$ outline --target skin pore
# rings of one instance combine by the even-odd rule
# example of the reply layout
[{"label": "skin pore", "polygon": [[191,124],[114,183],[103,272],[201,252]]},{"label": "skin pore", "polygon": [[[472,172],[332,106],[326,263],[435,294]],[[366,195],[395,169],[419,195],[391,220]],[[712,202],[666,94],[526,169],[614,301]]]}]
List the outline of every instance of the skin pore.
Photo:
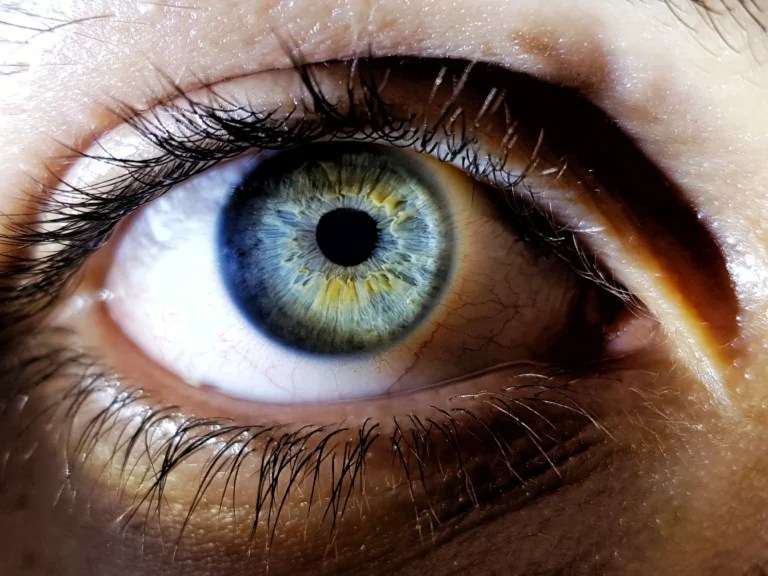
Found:
[{"label": "skin pore", "polygon": [[[24,214],[29,197],[70,169],[70,149],[83,150],[123,122],[112,110],[116,101],[142,111],[168,99],[170,82],[190,93],[212,83],[233,94],[267,71],[292,68],[280,36],[300,46],[305,62],[317,63],[363,56],[418,56],[486,62],[577,91],[609,116],[673,185],[718,248],[733,307],[722,290],[709,290],[696,257],[677,261],[644,236],[643,220],[631,220],[611,204],[594,202],[605,237],[594,240],[606,263],[657,318],[667,338],[650,356],[621,360],[603,379],[567,374],[550,375],[553,385],[572,379],[579,394],[600,399],[588,407],[610,434],[601,435],[588,420],[554,408],[544,416],[569,422],[552,433],[556,441],[590,447],[555,456],[559,470],[524,466],[529,482],[471,505],[453,504],[465,486],[460,475],[434,473],[423,481],[438,490],[435,516],[448,521],[412,526],[420,495],[409,494],[403,468],[392,471],[389,452],[372,450],[367,462],[365,498],[355,491],[353,513],[345,514],[333,539],[303,519],[301,489],[288,495],[288,515],[268,552],[263,543],[249,551],[232,527],[249,530],[250,520],[205,501],[184,531],[183,547],[173,544],[195,495],[206,453],[188,459],[166,487],[164,522],[121,524],[148,462],[138,462],[117,499],[108,475],[91,471],[110,469],[109,437],[101,437],[86,473],[71,474],[59,441],[67,434],[58,425],[18,424],[31,430],[18,446],[16,423],[0,427],[0,512],[0,574],[317,574],[372,574],[765,574],[768,570],[764,525],[768,522],[768,420],[766,396],[768,329],[768,163],[768,5],[760,0],[487,0],[348,0],[181,0],[172,2],[36,0],[0,3],[0,141],[0,214]],[[141,368],[133,376],[158,396],[203,418],[227,416],[240,425],[259,423],[263,413],[180,385],[156,368]],[[372,408],[376,416],[414,413],[425,419],[433,399],[403,396]],[[485,390],[491,384],[481,378],[468,389],[446,389],[444,397]],[[359,428],[367,417],[351,407],[340,418]],[[237,498],[252,503],[258,496],[246,481]],[[479,457],[467,466],[471,472],[493,466]],[[389,420],[378,429],[383,436],[395,434]],[[269,417],[293,418],[285,406]],[[295,417],[296,422],[315,420],[312,414]],[[43,387],[32,403],[45,401]]]}]

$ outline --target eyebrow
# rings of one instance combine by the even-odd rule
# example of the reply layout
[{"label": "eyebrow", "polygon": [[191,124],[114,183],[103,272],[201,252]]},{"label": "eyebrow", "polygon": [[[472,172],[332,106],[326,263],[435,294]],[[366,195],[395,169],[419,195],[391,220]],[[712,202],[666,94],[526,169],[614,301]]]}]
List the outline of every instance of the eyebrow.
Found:
[{"label": "eyebrow", "polygon": [[[760,0],[736,0],[736,4],[728,4],[726,0],[688,0],[692,4],[701,9],[706,13],[718,15],[722,15],[726,14],[738,20],[738,13],[748,22],[750,21],[758,26],[762,32],[766,32],[767,28],[765,17],[766,9],[759,4]],[[664,0],[668,7],[673,0]],[[739,23],[744,24],[745,20]]]}]

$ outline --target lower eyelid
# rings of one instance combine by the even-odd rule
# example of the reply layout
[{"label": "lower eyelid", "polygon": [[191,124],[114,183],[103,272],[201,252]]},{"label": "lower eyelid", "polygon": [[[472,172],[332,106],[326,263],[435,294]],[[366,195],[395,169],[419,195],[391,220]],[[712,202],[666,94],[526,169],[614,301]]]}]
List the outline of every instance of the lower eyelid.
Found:
[{"label": "lower eyelid", "polygon": [[[566,483],[579,482],[603,459],[601,445],[614,455],[624,432],[614,421],[627,407],[627,381],[638,387],[651,386],[656,374],[618,365],[594,366],[581,375],[559,374],[541,366],[523,365],[439,389],[444,400],[437,400],[427,391],[403,403],[400,409],[389,406],[380,413],[401,415],[378,422],[376,401],[349,411],[344,422],[319,411],[281,427],[245,426],[244,421],[183,417],[148,394],[142,396],[92,371],[93,379],[83,374],[88,357],[80,357],[77,364],[64,362],[56,379],[40,384],[21,412],[3,421],[21,431],[7,465],[14,471],[16,458],[25,458],[25,447],[40,441],[40,427],[70,431],[66,434],[45,437],[46,444],[57,438],[68,457],[68,484],[92,506],[112,509],[126,535],[141,531],[157,509],[165,538],[184,553],[194,555],[200,533],[212,525],[229,527],[216,531],[215,539],[236,558],[262,548],[276,530],[270,553],[277,569],[297,531],[309,530],[313,537],[301,544],[305,557],[321,556],[333,533],[346,551],[366,545],[366,554],[342,555],[340,563],[359,562],[390,550],[422,547],[418,534],[439,533],[480,503],[494,502],[504,493],[514,510]],[[379,549],[368,539],[373,525],[379,534],[393,535],[396,540],[379,542]],[[304,458],[325,441],[320,464]],[[260,501],[260,524],[252,542],[249,531]],[[275,505],[286,497],[279,522]],[[313,506],[307,502],[314,483]],[[244,446],[254,449],[244,459]]]}]

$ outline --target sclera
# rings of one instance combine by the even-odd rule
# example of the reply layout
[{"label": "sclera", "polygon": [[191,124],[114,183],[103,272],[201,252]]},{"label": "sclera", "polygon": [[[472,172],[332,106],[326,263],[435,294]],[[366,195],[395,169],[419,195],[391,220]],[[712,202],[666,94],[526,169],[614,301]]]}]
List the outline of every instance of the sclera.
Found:
[{"label": "sclera", "polygon": [[[574,274],[535,255],[505,223],[481,185],[456,168],[423,154],[412,153],[447,196],[454,216],[457,264],[443,297],[419,327],[392,348],[372,356],[365,354],[341,358],[313,356],[291,351],[258,333],[236,308],[227,293],[219,271],[216,236],[218,215],[228,196],[259,156],[250,155],[214,168],[178,186],[140,211],[118,240],[104,288],[113,294],[106,307],[117,325],[147,356],[193,385],[204,384],[236,398],[265,402],[328,402],[400,393],[432,385],[507,361],[523,358],[562,330],[573,299],[574,283],[568,280]],[[538,273],[555,274],[547,279],[553,299],[541,295]],[[498,251],[508,259],[505,270],[494,264],[493,253]]]}]

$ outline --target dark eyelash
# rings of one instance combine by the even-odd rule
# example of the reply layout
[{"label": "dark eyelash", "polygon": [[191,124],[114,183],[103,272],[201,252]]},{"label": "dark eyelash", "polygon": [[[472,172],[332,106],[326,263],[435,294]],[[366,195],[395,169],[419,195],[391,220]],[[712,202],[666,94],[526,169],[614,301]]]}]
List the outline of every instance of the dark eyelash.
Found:
[{"label": "dark eyelash", "polygon": [[[246,550],[251,551],[258,539],[271,547],[284,502],[294,486],[310,481],[307,518],[318,505],[331,543],[353,497],[362,493],[366,472],[366,456],[376,446],[389,445],[392,466],[400,467],[408,481],[402,487],[412,498],[417,529],[434,531],[437,526],[512,488],[526,486],[526,502],[558,488],[563,482],[539,482],[549,474],[560,476],[559,467],[612,437],[610,433],[584,405],[583,394],[571,388],[578,379],[571,371],[561,382],[562,370],[519,374],[512,380],[520,384],[455,399],[453,407],[432,407],[429,416],[406,414],[393,420],[392,431],[382,435],[380,424],[368,420],[359,428],[352,429],[339,425],[292,427],[288,425],[237,425],[226,419],[182,417],[175,406],[149,408],[140,389],[112,384],[117,378],[103,370],[96,360],[63,344],[69,335],[65,329],[49,328],[12,352],[0,367],[9,381],[17,383],[10,404],[0,405],[0,424],[16,431],[8,443],[12,450],[51,426],[65,431],[62,440],[68,466],[66,486],[73,494],[88,493],[88,485],[80,485],[90,470],[95,448],[109,440],[111,459],[90,481],[95,483],[117,457],[120,474],[113,487],[121,505],[129,478],[141,478],[141,487],[121,518],[123,531],[137,524],[145,532],[150,522],[160,522],[167,483],[182,463],[209,449],[196,492],[173,546],[179,547],[189,521],[216,478],[227,477],[218,499],[220,509],[230,504],[235,511],[237,487],[245,461],[254,458],[260,461],[257,474],[246,479],[258,488]],[[465,502],[460,508],[440,511],[437,490],[444,482],[430,482],[431,476],[447,476],[453,470]],[[64,383],[60,393],[51,395],[31,414],[30,402],[17,402],[50,382]],[[30,457],[30,452],[20,448],[20,454],[6,453],[0,460],[0,478],[6,478],[7,471]],[[604,373],[620,382],[614,365],[603,363],[591,366],[584,378],[595,378]],[[90,401],[106,394],[112,399],[101,410],[88,414],[74,434],[77,419],[85,415]],[[464,456],[474,450],[488,455],[488,468],[471,469]],[[327,504],[313,499],[319,478],[332,487]],[[494,405],[493,416],[481,413],[479,407]],[[141,414],[125,417],[131,407],[141,407]],[[162,429],[172,424],[174,433],[163,436]]]},{"label": "dark eyelash", "polygon": [[[528,168],[516,173],[506,171],[507,155],[515,143],[515,126],[507,110],[504,115],[509,127],[503,144],[506,150],[498,159],[483,155],[478,144],[478,130],[484,118],[505,106],[505,91],[492,87],[480,112],[471,120],[457,102],[475,66],[467,63],[459,74],[443,65],[435,81],[435,87],[451,78],[455,85],[437,120],[430,124],[415,113],[404,117],[393,112],[383,93],[385,85],[361,59],[348,62],[348,90],[345,102],[331,102],[321,91],[312,66],[304,64],[295,51],[293,62],[312,105],[312,115],[294,110],[281,119],[275,111],[256,110],[220,96],[212,85],[205,88],[214,105],[197,101],[166,79],[183,104],[165,104],[159,108],[173,120],[162,119],[157,111],[145,113],[121,103],[113,111],[160,152],[156,157],[134,160],[72,150],[75,156],[117,166],[126,171],[121,177],[87,187],[77,187],[61,177],[53,188],[40,182],[38,193],[30,200],[31,212],[13,219],[0,239],[6,261],[0,275],[0,340],[29,320],[48,311],[62,296],[87,258],[106,243],[118,222],[170,188],[222,162],[252,149],[276,150],[290,148],[324,138],[384,142],[437,156],[443,162],[460,162],[466,173],[480,181],[490,181],[499,190],[507,216],[523,240],[547,246],[553,253],[566,259],[578,272],[629,303],[633,296],[599,266],[595,257],[583,249],[573,232],[529,199],[535,195],[525,184]],[[43,257],[28,255],[32,249],[51,244],[58,248]],[[529,159],[529,167],[536,164],[536,150]],[[45,214],[47,229],[36,221]]]}]

